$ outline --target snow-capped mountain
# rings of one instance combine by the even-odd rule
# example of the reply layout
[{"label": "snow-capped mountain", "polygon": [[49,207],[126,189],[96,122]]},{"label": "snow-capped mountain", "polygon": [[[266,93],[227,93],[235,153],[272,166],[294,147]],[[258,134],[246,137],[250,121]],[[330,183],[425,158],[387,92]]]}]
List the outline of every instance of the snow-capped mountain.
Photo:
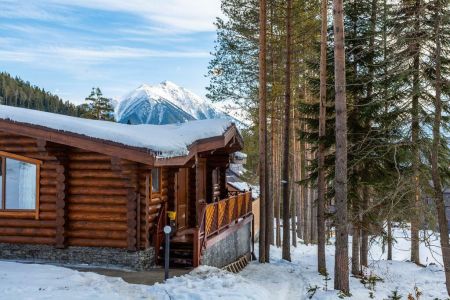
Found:
[{"label": "snow-capped mountain", "polygon": [[116,108],[116,120],[121,123],[138,124],[159,124],[182,123],[190,120],[203,119],[232,118],[215,107],[212,103],[189,91],[169,81],[166,81],[154,86],[143,84],[121,99]]}]

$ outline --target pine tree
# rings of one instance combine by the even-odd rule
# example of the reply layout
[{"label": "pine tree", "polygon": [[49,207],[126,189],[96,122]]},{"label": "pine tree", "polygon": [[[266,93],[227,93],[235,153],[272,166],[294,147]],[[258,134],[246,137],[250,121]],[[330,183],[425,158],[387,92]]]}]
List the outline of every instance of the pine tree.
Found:
[{"label": "pine tree", "polygon": [[333,0],[333,11],[334,37],[335,41],[334,45],[335,65],[335,95],[336,123],[336,144],[335,185],[336,221],[336,233],[334,285],[335,289],[341,290],[345,294],[349,294],[348,254],[347,210],[347,133],[346,92],[345,59],[344,17],[344,11],[343,0]]},{"label": "pine tree", "polygon": [[267,82],[266,78],[267,74],[266,65],[266,7],[266,0],[259,0],[259,15],[260,13],[259,22],[259,100],[259,160],[260,164],[259,168],[260,198],[260,215],[259,260],[261,262],[268,262],[269,260],[268,253],[266,253],[266,244],[270,243],[267,239],[266,232],[267,222],[273,222],[273,220],[266,220],[266,194],[267,156],[266,152],[267,146],[267,130],[266,107],[266,90]]},{"label": "pine tree", "polygon": [[95,88],[93,87],[91,92],[89,96],[84,100],[88,102],[83,107],[85,110],[83,117],[94,119],[103,120],[114,121],[114,117],[113,113],[114,109],[111,103],[111,100],[103,96],[103,95],[99,87]]}]

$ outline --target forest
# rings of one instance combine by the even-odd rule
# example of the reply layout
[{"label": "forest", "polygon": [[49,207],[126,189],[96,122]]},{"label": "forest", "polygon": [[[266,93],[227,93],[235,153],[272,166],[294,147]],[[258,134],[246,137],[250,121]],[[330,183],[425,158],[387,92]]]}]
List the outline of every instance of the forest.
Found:
[{"label": "forest", "polygon": [[73,116],[80,116],[82,113],[82,108],[68,101],[63,100],[57,96],[41,88],[34,86],[27,82],[17,77],[13,77],[9,74],[5,72],[0,72],[0,104],[21,107],[38,110],[56,113]]},{"label": "forest", "polygon": [[[248,161],[249,177],[260,184],[261,210],[259,245],[259,262],[270,262],[270,245],[281,247],[283,259],[290,260],[290,245],[296,246],[297,236],[307,244],[317,244],[317,271],[326,276],[325,246],[332,235],[336,238],[334,288],[350,295],[349,275],[361,276],[363,267],[368,265],[368,250],[371,237],[380,237],[386,245],[388,260],[392,259],[394,239],[392,235],[393,225],[410,224],[410,261],[421,266],[419,244],[423,238],[420,232],[426,229],[439,233],[445,271],[447,291],[450,295],[450,249],[443,188],[448,187],[450,171],[449,167],[450,23],[450,5],[448,0],[332,0],[221,0],[223,17],[216,19],[217,39],[208,71],[208,98],[218,102],[232,99],[247,115],[254,125],[244,131]],[[347,264],[349,237],[351,240],[351,263]]]}]

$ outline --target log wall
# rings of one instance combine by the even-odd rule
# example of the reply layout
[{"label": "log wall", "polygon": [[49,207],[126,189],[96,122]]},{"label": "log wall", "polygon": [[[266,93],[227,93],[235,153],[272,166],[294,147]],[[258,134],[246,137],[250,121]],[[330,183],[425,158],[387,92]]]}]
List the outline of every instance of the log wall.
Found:
[{"label": "log wall", "polygon": [[55,245],[56,231],[56,211],[57,193],[56,178],[57,176],[56,169],[59,164],[56,158],[48,155],[48,153],[38,146],[38,141],[34,139],[5,132],[0,131],[0,150],[11,153],[27,157],[42,160],[40,175],[40,190],[39,217],[37,221],[33,215],[27,215],[22,212],[21,213],[0,211],[0,243],[26,243]]},{"label": "log wall", "polygon": [[68,246],[86,246],[124,248],[130,250],[149,248],[149,234],[154,226],[160,209],[168,199],[170,178],[168,169],[162,169],[161,192],[151,194],[151,167],[97,153],[50,143],[5,132],[0,132],[0,150],[42,161],[40,177],[39,219],[33,219],[35,215],[0,211],[0,243],[48,244],[61,248]]}]

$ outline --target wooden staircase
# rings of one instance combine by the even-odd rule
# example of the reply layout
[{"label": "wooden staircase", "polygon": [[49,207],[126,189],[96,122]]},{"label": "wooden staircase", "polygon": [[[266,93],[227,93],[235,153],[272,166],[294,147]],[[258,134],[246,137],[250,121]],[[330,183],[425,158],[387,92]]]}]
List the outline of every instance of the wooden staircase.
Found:
[{"label": "wooden staircase", "polygon": [[[171,237],[170,246],[170,256],[169,266],[172,268],[193,268],[193,253],[194,255],[193,246],[193,237],[192,233],[188,230],[183,230],[185,231],[178,232],[173,236]],[[161,263],[164,263],[165,247],[165,243],[163,243],[160,253],[160,259]]]}]

